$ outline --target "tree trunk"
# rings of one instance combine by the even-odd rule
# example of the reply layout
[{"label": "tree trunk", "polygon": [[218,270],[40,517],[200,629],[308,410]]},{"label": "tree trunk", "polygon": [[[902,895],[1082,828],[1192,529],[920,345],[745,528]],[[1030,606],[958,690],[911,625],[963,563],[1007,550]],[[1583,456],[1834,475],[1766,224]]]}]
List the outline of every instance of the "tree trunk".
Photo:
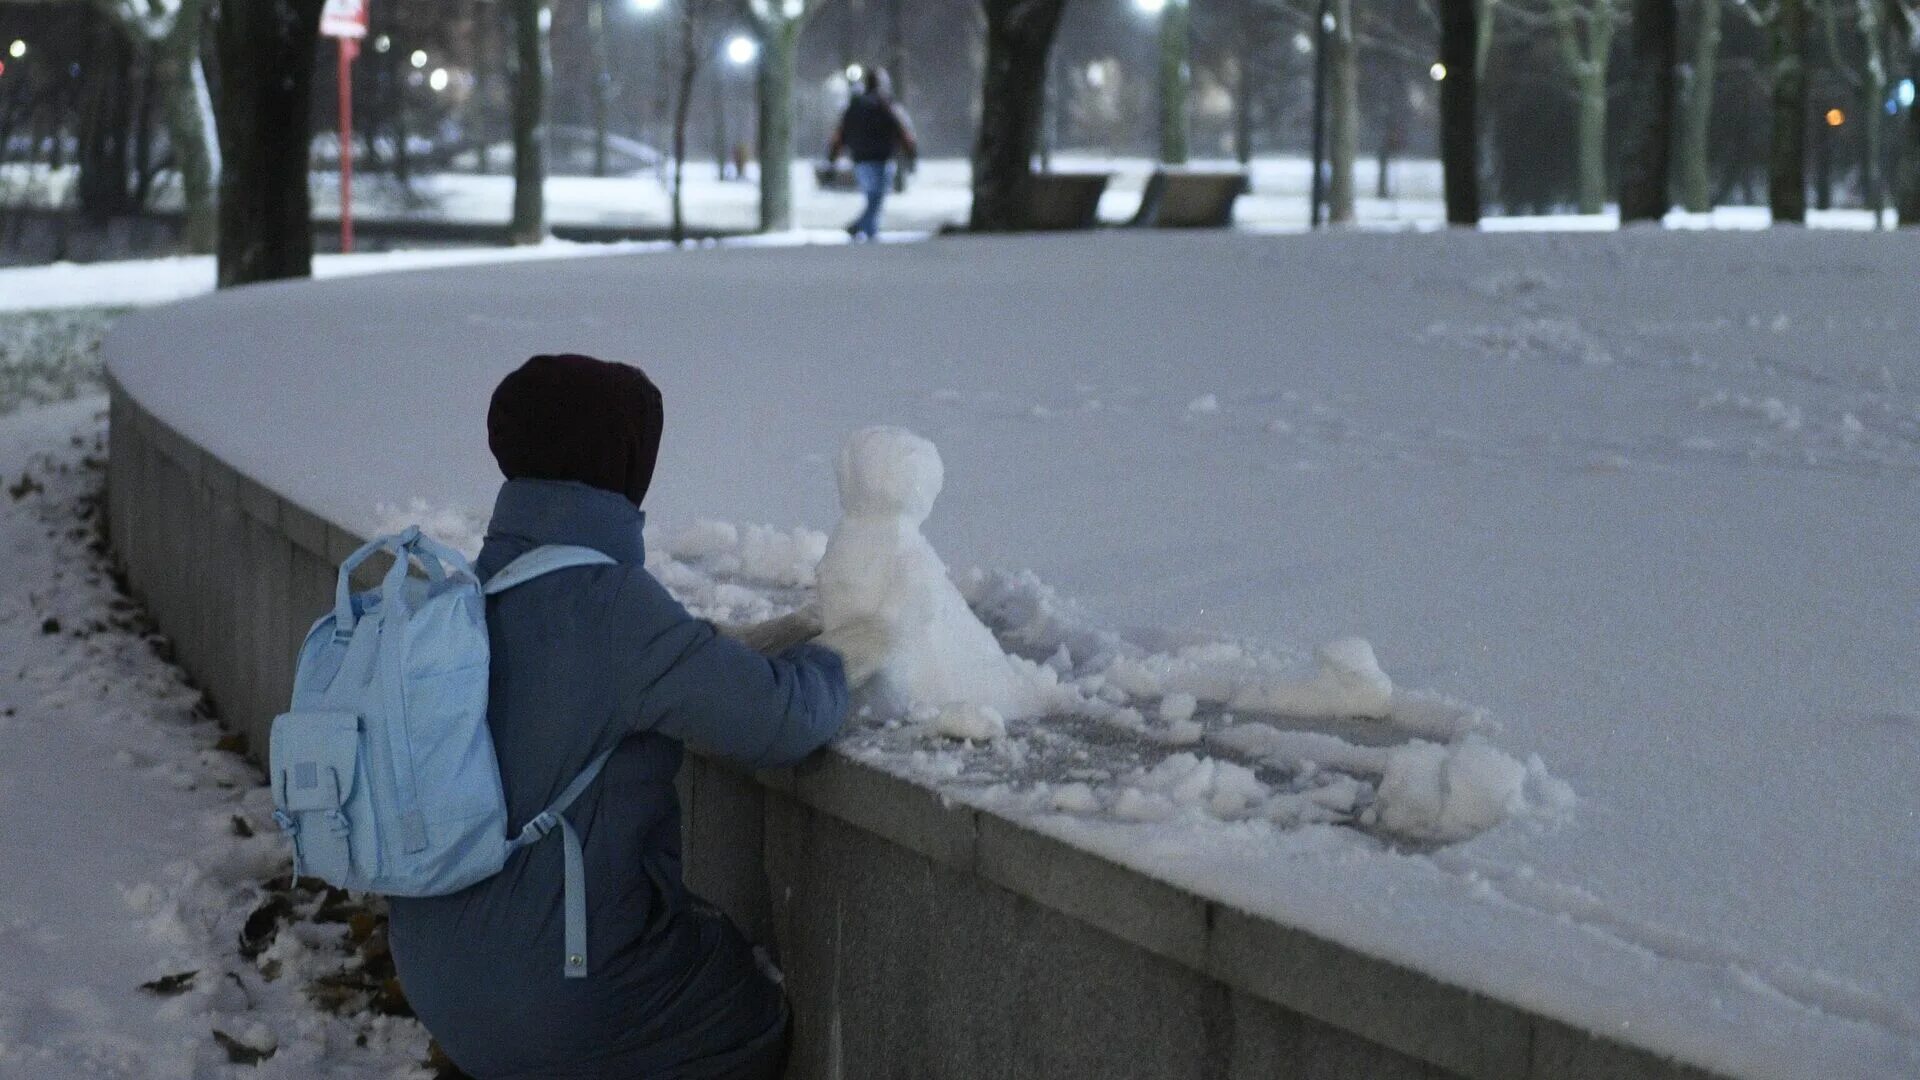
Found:
[{"label": "tree trunk", "polygon": [[1481,218],[1477,116],[1479,29],[1475,0],[1440,0],[1440,61],[1446,72],[1440,84],[1441,151],[1448,224],[1475,227]]},{"label": "tree trunk", "polygon": [[1861,84],[1862,95],[1861,110],[1863,145],[1861,172],[1865,204],[1873,215],[1874,230],[1884,229],[1885,187],[1882,171],[1884,157],[1883,112],[1888,101],[1889,79],[1889,52],[1887,38],[1880,20],[1882,0],[1857,0],[1859,30],[1865,46]]},{"label": "tree trunk", "polygon": [[1244,168],[1250,165],[1253,154],[1253,138],[1254,50],[1251,40],[1244,37],[1236,44],[1234,93],[1232,102],[1233,146],[1235,161]]},{"label": "tree trunk", "polygon": [[469,0],[475,27],[475,52],[481,60],[473,65],[473,93],[467,104],[465,137],[475,146],[477,171],[482,175],[491,174],[491,104],[493,99],[494,71],[497,63],[499,10],[495,3]]},{"label": "tree trunk", "polygon": [[76,196],[78,208],[84,216],[99,221],[135,210],[131,179],[137,59],[132,41],[116,19],[97,18],[94,22],[86,65],[90,75],[83,100],[78,137]]},{"label": "tree trunk", "polygon": [[[1920,227],[1920,101],[1906,107],[1905,131],[1899,156],[1898,205],[1899,224],[1904,227]],[[1907,78],[1920,80],[1920,12],[1916,12],[1902,28],[1907,45]]]},{"label": "tree trunk", "polygon": [[1160,107],[1159,116],[1161,162],[1172,165],[1183,165],[1188,161],[1190,120],[1188,103],[1191,72],[1191,38],[1187,0],[1166,0],[1160,16],[1159,64],[1158,69]]},{"label": "tree trunk", "polygon": [[671,217],[670,236],[673,243],[680,244],[687,238],[684,210],[684,170],[687,151],[687,138],[692,96],[695,88],[700,59],[696,41],[693,15],[683,11],[681,17],[680,61],[672,124],[672,152]]},{"label": "tree trunk", "polygon": [[160,45],[166,83],[166,116],[174,163],[181,177],[184,218],[183,243],[188,252],[207,255],[215,250],[217,223],[214,190],[219,169],[210,98],[200,54],[207,5],[205,0],[182,0],[174,22]]},{"label": "tree trunk", "polygon": [[551,61],[548,36],[549,14],[546,0],[512,0],[516,42],[516,61],[514,87],[514,171],[515,183],[510,240],[517,245],[538,244],[546,238],[544,187]]},{"label": "tree trunk", "polygon": [[1635,0],[1631,33],[1632,66],[1628,100],[1629,133],[1623,162],[1619,201],[1621,221],[1661,221],[1670,207],[1670,154],[1673,141],[1673,120],[1677,97],[1678,29],[1677,0]]},{"label": "tree trunk", "polygon": [[760,164],[760,227],[763,232],[784,231],[793,228],[793,88],[797,47],[802,27],[800,19],[778,19],[763,28],[758,83],[758,127],[757,148]]},{"label": "tree trunk", "polygon": [[1356,179],[1359,109],[1357,52],[1353,14],[1353,0],[1334,0],[1333,9],[1336,25],[1330,38],[1329,69],[1330,84],[1328,221],[1337,224],[1354,222],[1356,215]]},{"label": "tree trunk", "polygon": [[1771,145],[1769,159],[1769,201],[1774,224],[1804,224],[1806,215],[1806,122],[1808,82],[1805,60],[1806,16],[1805,0],[1778,0],[1777,10],[1768,27],[1772,117]]},{"label": "tree trunk", "polygon": [[1608,75],[1616,0],[1552,0],[1555,28],[1563,58],[1578,94],[1576,118],[1576,176],[1578,209],[1581,214],[1599,214],[1604,208],[1608,188],[1606,160],[1608,103]]},{"label": "tree trunk", "polygon": [[893,100],[904,105],[909,101],[909,57],[906,7],[908,0],[889,0],[886,34],[886,69],[891,79]]},{"label": "tree trunk", "polygon": [[594,136],[592,175],[596,177],[607,176],[608,158],[609,97],[612,79],[605,21],[605,0],[589,0],[587,12],[590,44],[593,66],[593,83],[591,93],[592,120]]},{"label": "tree trunk", "polygon": [[972,156],[973,176],[970,228],[977,231],[1007,231],[1024,226],[1023,188],[1032,171],[1032,156],[1043,112],[1048,57],[1066,0],[982,0],[987,22],[980,120]]},{"label": "tree trunk", "polygon": [[223,164],[219,177],[218,282],[221,287],[310,275],[312,246],[308,176],[312,79],[321,0],[257,0],[220,5],[215,35],[221,75],[217,126]]},{"label": "tree trunk", "polygon": [[1687,71],[1685,103],[1679,118],[1678,169],[1681,204],[1690,212],[1705,213],[1711,211],[1713,203],[1709,159],[1711,129],[1720,42],[1721,0],[1695,0],[1697,14],[1691,62]]}]

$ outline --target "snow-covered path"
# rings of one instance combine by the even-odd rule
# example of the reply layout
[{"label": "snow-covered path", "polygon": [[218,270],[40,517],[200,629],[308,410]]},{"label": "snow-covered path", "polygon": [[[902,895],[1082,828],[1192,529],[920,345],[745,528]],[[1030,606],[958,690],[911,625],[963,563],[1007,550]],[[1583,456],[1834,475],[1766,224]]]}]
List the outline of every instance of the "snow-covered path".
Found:
[{"label": "snow-covered path", "polygon": [[[374,1077],[419,1075],[427,1040],[416,1023],[364,1016],[346,1020],[320,1012],[305,999],[309,973],[340,966],[340,928],[307,926],[286,930],[252,962],[237,955],[240,930],[265,894],[259,883],[285,871],[285,844],[265,821],[271,805],[251,766],[218,745],[222,732],[196,708],[201,697],[157,652],[136,607],[118,594],[99,552],[88,509],[99,482],[104,399],[97,397],[0,416],[0,743],[0,1006],[0,1078]],[[170,994],[141,988],[141,984],[189,973]]]}]

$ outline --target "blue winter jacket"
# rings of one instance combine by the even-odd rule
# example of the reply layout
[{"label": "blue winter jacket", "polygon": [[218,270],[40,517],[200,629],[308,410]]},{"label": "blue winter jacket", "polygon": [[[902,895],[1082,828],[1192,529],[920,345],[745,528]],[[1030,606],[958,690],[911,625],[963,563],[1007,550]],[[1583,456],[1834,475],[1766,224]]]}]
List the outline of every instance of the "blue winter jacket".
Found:
[{"label": "blue winter jacket", "polygon": [[603,749],[617,747],[601,775],[568,812],[584,843],[591,973],[584,979],[562,978],[562,846],[555,837],[513,854],[500,874],[449,897],[391,900],[391,941],[404,991],[420,1017],[455,1063],[475,1077],[722,1077],[784,1034],[785,1012],[780,990],[758,971],[748,944],[728,921],[690,896],[682,882],[680,813],[674,783],[684,746],[752,768],[789,765],[828,742],[845,719],[847,687],[838,655],[810,644],[767,659],[691,617],[643,567],[642,513],[620,495],[573,483],[515,480],[504,484],[476,568],[483,579],[541,543],[582,545],[607,553],[617,564],[561,570],[488,600],[491,659],[489,719],[514,832],[541,810]]}]

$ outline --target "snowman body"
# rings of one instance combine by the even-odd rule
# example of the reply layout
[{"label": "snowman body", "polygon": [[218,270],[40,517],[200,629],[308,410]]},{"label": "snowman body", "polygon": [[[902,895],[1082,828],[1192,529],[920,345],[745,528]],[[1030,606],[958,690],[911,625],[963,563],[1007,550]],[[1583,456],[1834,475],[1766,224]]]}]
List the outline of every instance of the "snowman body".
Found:
[{"label": "snowman body", "polygon": [[876,427],[855,432],[841,453],[837,471],[844,517],[833,532],[818,571],[822,623],[829,630],[862,619],[879,620],[889,626],[892,648],[877,677],[882,690],[914,709],[937,709],[960,703],[991,708],[1007,718],[1031,717],[1044,709],[1044,696],[1028,668],[1006,655],[952,583],[946,567],[920,530],[942,487],[945,472],[934,444],[900,428]]}]

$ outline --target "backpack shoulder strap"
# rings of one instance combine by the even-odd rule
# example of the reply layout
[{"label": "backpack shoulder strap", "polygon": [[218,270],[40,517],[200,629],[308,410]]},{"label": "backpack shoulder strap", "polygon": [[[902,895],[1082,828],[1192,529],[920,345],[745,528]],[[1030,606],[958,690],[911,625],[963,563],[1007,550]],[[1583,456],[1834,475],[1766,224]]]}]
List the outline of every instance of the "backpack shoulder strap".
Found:
[{"label": "backpack shoulder strap", "polygon": [[485,583],[484,592],[488,595],[495,595],[557,570],[581,566],[614,564],[616,560],[600,551],[591,548],[569,545],[544,545],[527,552],[513,560]]},{"label": "backpack shoulder strap", "polygon": [[583,978],[588,974],[586,891],[582,840],[564,813],[597,778],[614,751],[610,747],[590,762],[544,811],[529,821],[510,845],[510,850],[525,847],[542,839],[557,826],[562,831],[564,844],[563,889],[565,955],[562,975],[567,978]]}]

